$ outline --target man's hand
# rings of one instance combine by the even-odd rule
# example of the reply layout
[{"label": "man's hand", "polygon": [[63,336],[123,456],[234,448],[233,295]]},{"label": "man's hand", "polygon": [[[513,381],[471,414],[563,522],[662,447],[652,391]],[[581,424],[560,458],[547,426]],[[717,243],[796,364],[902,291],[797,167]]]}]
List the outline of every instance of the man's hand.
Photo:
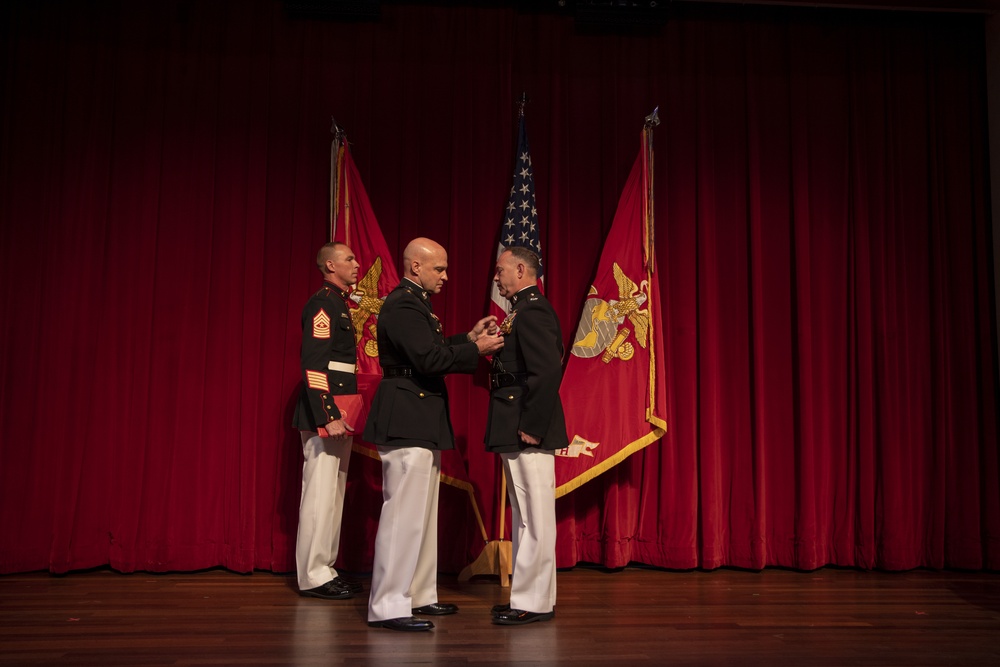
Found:
[{"label": "man's hand", "polygon": [[496,334],[490,334],[484,332],[476,338],[475,343],[478,349],[480,356],[492,355],[496,353],[504,347],[504,341],[503,337]]},{"label": "man's hand", "polygon": [[497,319],[495,315],[490,315],[479,320],[474,327],[468,334],[469,342],[476,342],[485,333],[491,335],[495,335],[497,331],[496,319]]},{"label": "man's hand", "polygon": [[524,442],[531,445],[536,446],[541,443],[541,439],[534,436],[523,431],[519,430],[518,433],[520,439]]},{"label": "man's hand", "polygon": [[343,419],[340,419],[329,422],[325,427],[329,437],[337,439],[346,439],[349,435],[347,430],[347,426]]}]

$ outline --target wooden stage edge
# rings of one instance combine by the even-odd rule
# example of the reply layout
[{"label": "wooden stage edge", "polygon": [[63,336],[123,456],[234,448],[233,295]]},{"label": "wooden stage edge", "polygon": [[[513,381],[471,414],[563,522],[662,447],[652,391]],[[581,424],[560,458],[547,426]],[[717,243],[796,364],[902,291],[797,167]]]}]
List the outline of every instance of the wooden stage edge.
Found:
[{"label": "wooden stage edge", "polygon": [[462,583],[453,575],[440,576],[440,600],[460,605],[459,614],[432,619],[437,629],[424,633],[403,633],[367,627],[368,578],[362,578],[366,591],[348,601],[326,601],[298,596],[292,575],[260,572],[245,576],[222,570],[168,574],[121,574],[105,569],[59,576],[40,573],[0,575],[0,665],[513,665],[851,665],[1000,665],[1000,573],[915,570],[893,573],[827,568],[810,572],[771,569],[755,572],[728,569],[680,572],[632,567],[614,571],[578,566],[559,573],[557,614],[552,621],[517,627],[491,625],[489,609],[510,595],[495,577],[478,577]]}]

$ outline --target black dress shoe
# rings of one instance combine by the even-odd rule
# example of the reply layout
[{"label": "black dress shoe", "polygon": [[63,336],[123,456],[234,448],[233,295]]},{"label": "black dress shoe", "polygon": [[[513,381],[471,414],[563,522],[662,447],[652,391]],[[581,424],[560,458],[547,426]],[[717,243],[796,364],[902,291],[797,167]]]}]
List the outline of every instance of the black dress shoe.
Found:
[{"label": "black dress shoe", "polygon": [[353,598],[353,592],[348,588],[337,583],[337,578],[320,586],[310,589],[300,591],[300,595],[310,597],[333,600],[341,600]]},{"label": "black dress shoe", "polygon": [[[510,602],[505,604],[501,604],[495,605],[491,608],[491,612],[494,616],[500,613],[508,611],[511,609]],[[555,610],[553,606],[552,614],[554,615]]]},{"label": "black dress shoe", "polygon": [[431,604],[412,609],[414,614],[438,616],[448,615],[457,613],[458,609],[457,605],[446,603],[433,603]]},{"label": "black dress shoe", "polygon": [[341,575],[337,577],[333,580],[333,583],[338,585],[338,587],[347,589],[353,593],[360,593],[363,589],[362,583],[352,578]]},{"label": "black dress shoe", "polygon": [[530,612],[513,608],[505,611],[501,611],[494,614],[491,623],[503,625],[521,625],[534,622],[538,622],[551,620],[554,616],[554,611],[542,613]]},{"label": "black dress shoe", "polygon": [[400,631],[416,632],[421,631],[428,631],[434,628],[434,624],[429,621],[421,619],[417,619],[411,616],[380,621],[368,621],[369,627],[380,627]]}]

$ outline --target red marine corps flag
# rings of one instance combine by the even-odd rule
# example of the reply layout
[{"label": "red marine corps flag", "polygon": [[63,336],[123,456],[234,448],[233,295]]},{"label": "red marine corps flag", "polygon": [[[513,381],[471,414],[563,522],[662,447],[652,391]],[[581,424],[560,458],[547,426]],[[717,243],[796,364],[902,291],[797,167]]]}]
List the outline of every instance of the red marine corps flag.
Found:
[{"label": "red marine corps flag", "polygon": [[376,385],[381,376],[377,349],[376,320],[384,299],[399,283],[396,265],[389,252],[360,176],[351,156],[345,133],[334,124],[335,137],[331,154],[331,217],[330,240],[349,244],[361,267],[362,276],[351,292],[351,311],[358,348],[357,358],[359,391],[362,384]]},{"label": "red marine corps flag", "polygon": [[556,496],[562,496],[624,460],[628,456],[661,438],[666,433],[666,404],[659,297],[654,271],[652,169],[652,127],[659,123],[656,110],[646,119],[641,148],[623,192],[576,332],[560,390],[570,442],[569,448],[556,451]]}]

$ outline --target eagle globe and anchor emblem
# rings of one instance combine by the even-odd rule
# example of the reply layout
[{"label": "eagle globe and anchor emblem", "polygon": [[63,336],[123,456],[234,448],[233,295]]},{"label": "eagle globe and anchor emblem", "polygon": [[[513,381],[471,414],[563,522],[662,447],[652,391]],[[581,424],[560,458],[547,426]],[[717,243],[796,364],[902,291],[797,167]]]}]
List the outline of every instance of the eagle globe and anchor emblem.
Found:
[{"label": "eagle globe and anchor emblem", "polygon": [[[634,357],[635,348],[629,337],[644,350],[648,346],[649,310],[643,307],[648,300],[648,281],[643,281],[638,285],[627,276],[615,261],[612,268],[618,291],[618,298],[605,301],[599,297],[596,288],[591,287],[570,353],[580,358],[589,359],[600,356],[602,363],[627,362]],[[600,445],[575,434],[568,448],[555,452],[559,456],[574,458],[581,456],[594,456],[593,451]]]},{"label": "eagle globe and anchor emblem", "polygon": [[[354,327],[356,345],[360,343],[365,333],[365,326],[370,316],[378,317],[384,300],[378,296],[378,284],[382,274],[381,257],[376,257],[370,268],[351,292],[350,298],[357,306],[351,309],[351,316]],[[373,358],[377,358],[378,350],[376,326],[372,324],[367,328],[371,336],[366,342],[363,349],[366,355]]]}]

